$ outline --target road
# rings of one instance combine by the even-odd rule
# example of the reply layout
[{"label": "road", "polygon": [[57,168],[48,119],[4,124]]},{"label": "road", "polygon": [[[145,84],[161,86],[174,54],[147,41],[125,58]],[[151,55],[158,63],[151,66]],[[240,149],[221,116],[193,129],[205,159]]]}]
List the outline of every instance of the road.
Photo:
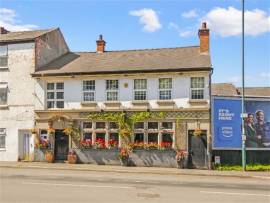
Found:
[{"label": "road", "polygon": [[138,174],[98,172],[63,170],[33,169],[22,169],[0,168],[1,179],[0,180],[0,203],[13,202],[74,202],[78,203],[82,202],[101,203],[133,203],[137,202],[144,203],[169,203],[180,202],[187,203],[192,202],[209,203],[213,202],[218,203],[222,203],[226,202],[231,203],[235,202],[240,203],[242,202],[247,203],[270,203],[270,181],[261,179],[249,178],[223,177],[202,176],[182,175],[160,175]]}]

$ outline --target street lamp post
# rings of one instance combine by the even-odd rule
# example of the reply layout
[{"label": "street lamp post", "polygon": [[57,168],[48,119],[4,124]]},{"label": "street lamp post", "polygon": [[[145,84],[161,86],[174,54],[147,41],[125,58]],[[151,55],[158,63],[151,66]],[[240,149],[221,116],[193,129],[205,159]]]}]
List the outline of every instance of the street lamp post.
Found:
[{"label": "street lamp post", "polygon": [[246,169],[246,140],[244,120],[246,116],[245,115],[245,70],[244,55],[245,57],[244,50],[244,44],[245,40],[244,35],[245,34],[244,31],[245,26],[244,25],[244,14],[245,4],[245,0],[242,0],[242,112],[241,116],[242,122],[242,168],[244,172]]}]

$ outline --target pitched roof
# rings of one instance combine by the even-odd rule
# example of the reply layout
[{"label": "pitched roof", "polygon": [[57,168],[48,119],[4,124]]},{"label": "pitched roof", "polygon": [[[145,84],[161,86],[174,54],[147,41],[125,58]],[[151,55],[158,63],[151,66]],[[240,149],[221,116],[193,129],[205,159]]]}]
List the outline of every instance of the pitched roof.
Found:
[{"label": "pitched roof", "polygon": [[53,28],[51,29],[40,30],[28,31],[14,32],[10,32],[6,34],[0,34],[0,43],[13,42],[17,42],[33,40],[38,37],[50,32],[58,28]]},{"label": "pitched roof", "polygon": [[[245,90],[245,95],[248,96],[265,96],[270,97],[270,87],[246,87]],[[242,90],[241,88],[237,88],[237,89],[239,93],[240,96],[242,94]]]},{"label": "pitched roof", "polygon": [[214,83],[213,85],[212,83],[211,90],[211,94],[215,96],[237,96],[238,94],[237,89],[233,84],[229,83]]},{"label": "pitched roof", "polygon": [[89,52],[83,52],[69,53],[61,57],[49,64],[41,68],[33,74],[34,76],[43,75],[58,75],[81,74],[117,73],[132,72],[157,72],[168,71],[191,70],[203,69],[210,70],[211,68],[210,56],[207,54],[199,54],[199,46],[194,46],[190,47],[169,48],[153,49],[135,50],[113,51],[108,51],[103,53]]}]

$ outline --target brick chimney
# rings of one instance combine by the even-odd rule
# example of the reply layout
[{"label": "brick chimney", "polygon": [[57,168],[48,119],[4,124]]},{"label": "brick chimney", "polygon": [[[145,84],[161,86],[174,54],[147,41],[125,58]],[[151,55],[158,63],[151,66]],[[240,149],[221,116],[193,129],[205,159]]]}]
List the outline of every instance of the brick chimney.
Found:
[{"label": "brick chimney", "polygon": [[102,35],[99,35],[99,39],[96,41],[97,47],[97,53],[104,53],[105,51],[105,45],[106,43],[103,39]]},{"label": "brick chimney", "polygon": [[204,23],[203,21],[202,26],[199,30],[198,33],[200,40],[200,53],[203,53],[208,54],[209,52],[209,28],[208,30],[207,25],[205,21]]},{"label": "brick chimney", "polygon": [[0,34],[6,34],[10,32],[3,27],[0,27]]}]

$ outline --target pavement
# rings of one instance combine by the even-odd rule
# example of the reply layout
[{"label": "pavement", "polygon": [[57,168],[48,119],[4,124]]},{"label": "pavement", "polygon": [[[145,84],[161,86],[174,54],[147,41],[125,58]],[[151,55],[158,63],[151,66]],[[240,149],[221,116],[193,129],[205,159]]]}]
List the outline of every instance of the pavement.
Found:
[{"label": "pavement", "polygon": [[142,174],[165,175],[181,175],[204,176],[216,176],[227,177],[250,178],[254,178],[261,179],[270,180],[270,171],[244,171],[246,172],[240,171],[223,171],[209,170],[187,169],[166,168],[154,167],[129,167],[106,165],[80,164],[56,163],[32,162],[0,162],[0,168],[10,168],[33,169],[37,169],[60,170],[66,170],[83,171],[106,172],[122,173],[131,174]]}]

